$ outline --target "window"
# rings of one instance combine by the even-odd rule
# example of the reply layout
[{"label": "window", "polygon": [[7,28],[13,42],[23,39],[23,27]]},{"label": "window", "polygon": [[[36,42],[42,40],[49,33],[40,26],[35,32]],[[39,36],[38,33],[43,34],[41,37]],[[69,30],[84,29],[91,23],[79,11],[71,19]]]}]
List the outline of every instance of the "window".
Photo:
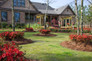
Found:
[{"label": "window", "polygon": [[1,14],[1,20],[3,21],[7,21],[7,12],[2,11]]},{"label": "window", "polygon": [[15,0],[13,1],[14,5],[14,6],[23,7],[25,6],[25,0]]},{"label": "window", "polygon": [[67,19],[67,23],[69,23],[69,19]]},{"label": "window", "polygon": [[20,18],[20,13],[15,12],[14,15],[15,22],[19,22]]}]

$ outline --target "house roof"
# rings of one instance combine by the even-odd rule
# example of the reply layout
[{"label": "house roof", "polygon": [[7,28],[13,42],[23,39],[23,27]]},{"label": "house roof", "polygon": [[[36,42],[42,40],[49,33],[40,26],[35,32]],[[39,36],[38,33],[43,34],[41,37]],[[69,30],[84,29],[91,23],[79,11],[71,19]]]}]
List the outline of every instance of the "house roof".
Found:
[{"label": "house roof", "polygon": [[8,0],[0,0],[0,6],[6,2]]},{"label": "house roof", "polygon": [[[50,6],[48,6],[48,12],[47,13],[50,14],[54,14],[58,15],[62,14],[65,9],[69,7],[73,13],[75,16],[75,14],[69,5],[64,5],[66,6],[63,6],[59,8],[55,9]],[[32,2],[32,3],[42,14],[46,13],[46,8],[46,3],[44,3]]]},{"label": "house roof", "polygon": [[[44,3],[34,2],[31,3],[39,10],[45,10],[46,9],[46,5],[48,4]],[[48,6],[48,10],[53,10],[55,9],[50,6]]]},{"label": "house roof", "polygon": [[[50,14],[55,15],[53,14],[57,15],[61,15],[64,11],[66,8],[70,8],[70,9],[73,13],[75,16],[75,14],[71,8],[69,5],[64,5],[66,6],[63,6],[59,8],[55,9],[50,6],[48,6],[48,10],[47,14]],[[46,5],[48,4],[44,3],[34,2],[32,2],[29,0],[30,4],[33,6],[36,11],[37,12],[33,11],[36,13],[40,13],[45,14],[46,12]],[[32,11],[33,12],[31,9],[25,8],[20,9],[22,8],[14,8],[15,10],[26,11]],[[0,0],[0,6],[2,5],[7,1],[9,0]],[[11,7],[7,8],[0,7],[0,9],[3,9],[1,8],[6,9],[11,9]]]},{"label": "house roof", "polygon": [[66,6],[63,6],[59,8],[55,9],[55,10],[57,14],[61,14],[68,6],[69,5],[64,5]]}]

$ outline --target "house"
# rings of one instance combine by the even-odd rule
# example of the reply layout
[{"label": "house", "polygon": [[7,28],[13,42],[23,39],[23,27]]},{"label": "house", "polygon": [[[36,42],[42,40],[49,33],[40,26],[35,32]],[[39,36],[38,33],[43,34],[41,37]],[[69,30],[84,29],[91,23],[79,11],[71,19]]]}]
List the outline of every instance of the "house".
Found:
[{"label": "house", "polygon": [[[32,2],[29,0],[13,0],[14,10],[14,15],[15,23],[27,23],[32,22],[30,23],[36,22],[40,22],[41,25],[44,25],[44,15],[46,11],[46,4],[44,3]],[[63,6],[59,8],[55,9],[50,6],[48,6],[48,10],[47,15],[48,13],[47,17],[47,21],[45,22],[49,22],[49,25],[52,25],[53,24],[52,20],[55,19],[56,20],[56,24],[58,25],[58,21],[59,22],[61,26],[67,26],[67,22],[68,23],[70,24],[75,23],[75,14],[69,5],[64,5],[66,6]],[[0,22],[7,22],[9,24],[13,23],[12,22],[12,0],[0,0]]]}]

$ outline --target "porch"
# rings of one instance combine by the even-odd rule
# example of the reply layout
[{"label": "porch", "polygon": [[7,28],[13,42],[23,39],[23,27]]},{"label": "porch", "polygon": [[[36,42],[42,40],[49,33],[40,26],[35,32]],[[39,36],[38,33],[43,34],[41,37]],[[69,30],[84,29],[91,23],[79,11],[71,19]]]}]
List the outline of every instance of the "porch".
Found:
[{"label": "porch", "polygon": [[[70,27],[75,24],[75,17],[73,16],[64,16],[52,15],[48,15],[46,21],[46,23],[50,26],[63,28],[68,27]],[[39,19],[38,21],[43,27],[44,23],[44,15],[37,15],[37,19]]]}]

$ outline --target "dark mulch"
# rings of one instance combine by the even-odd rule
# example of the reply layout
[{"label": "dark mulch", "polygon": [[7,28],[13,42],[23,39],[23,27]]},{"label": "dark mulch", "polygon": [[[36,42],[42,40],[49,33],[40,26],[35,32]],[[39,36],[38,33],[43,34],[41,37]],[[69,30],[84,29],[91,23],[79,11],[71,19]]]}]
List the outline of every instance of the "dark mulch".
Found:
[{"label": "dark mulch", "polygon": [[68,48],[72,49],[73,50],[83,51],[92,52],[92,43],[87,44],[85,48],[84,44],[85,46],[85,43],[80,43],[82,42],[77,43],[73,41],[65,41],[61,43],[62,46]]},{"label": "dark mulch", "polygon": [[24,32],[37,32],[35,31],[21,31]]},{"label": "dark mulch", "polygon": [[[18,45],[20,45],[32,43],[34,42],[30,39],[29,39],[21,38],[23,39],[14,40],[14,42]],[[11,42],[12,41],[7,40],[7,42]]]},{"label": "dark mulch", "polygon": [[58,35],[52,34],[34,34],[34,36],[50,36],[51,37],[56,36]]}]

